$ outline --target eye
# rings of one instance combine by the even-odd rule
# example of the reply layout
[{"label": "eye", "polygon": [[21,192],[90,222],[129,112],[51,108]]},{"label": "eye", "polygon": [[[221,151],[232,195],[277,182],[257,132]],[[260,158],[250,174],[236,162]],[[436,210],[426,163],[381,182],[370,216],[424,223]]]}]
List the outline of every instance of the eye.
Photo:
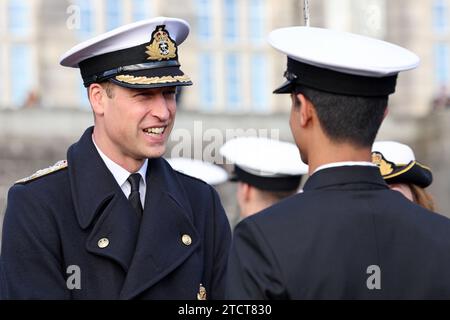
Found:
[{"label": "eye", "polygon": [[152,97],[154,94],[151,92],[139,92],[141,93],[137,93],[132,97]]}]

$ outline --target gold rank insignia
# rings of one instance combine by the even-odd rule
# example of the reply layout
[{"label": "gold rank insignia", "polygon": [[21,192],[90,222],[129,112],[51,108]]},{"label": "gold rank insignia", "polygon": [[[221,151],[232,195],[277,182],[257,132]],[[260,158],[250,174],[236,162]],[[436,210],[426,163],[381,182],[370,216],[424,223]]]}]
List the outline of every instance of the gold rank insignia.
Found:
[{"label": "gold rank insignia", "polygon": [[379,167],[381,174],[383,177],[388,175],[392,173],[394,170],[396,166],[395,164],[386,160],[381,153],[377,152],[372,152],[372,163],[373,163]]},{"label": "gold rank insignia", "polygon": [[49,174],[60,170],[66,168],[68,165],[67,160],[62,160],[57,162],[57,163],[50,167],[43,169],[40,170],[28,177],[17,181],[15,182],[16,184],[25,183],[34,180],[38,178]]},{"label": "gold rank insignia", "polygon": [[207,300],[207,296],[206,289],[202,284],[200,284],[199,293],[197,295],[197,300]]},{"label": "gold rank insignia", "polygon": [[164,25],[160,25],[162,26],[157,26],[155,30],[152,34],[152,38],[149,45],[146,47],[148,56],[147,60],[157,60],[159,61],[164,60],[168,60],[172,58],[177,58],[177,48],[175,42],[171,39],[169,34]]}]

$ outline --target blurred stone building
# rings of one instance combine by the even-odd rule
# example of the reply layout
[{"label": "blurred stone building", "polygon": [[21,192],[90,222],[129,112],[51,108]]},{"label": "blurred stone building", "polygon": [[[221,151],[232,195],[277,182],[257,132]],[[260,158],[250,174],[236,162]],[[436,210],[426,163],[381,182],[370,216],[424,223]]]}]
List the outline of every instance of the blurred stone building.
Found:
[{"label": "blurred stone building", "polygon": [[[288,110],[288,103],[281,97],[271,95],[271,90],[281,81],[285,62],[281,55],[269,47],[265,39],[270,30],[280,27],[303,24],[302,11],[302,0],[82,0],[0,0],[0,108],[14,108],[40,106],[47,108],[82,108],[89,109],[85,91],[82,85],[77,70],[64,69],[57,63],[61,54],[76,43],[126,23],[158,15],[173,16],[184,18],[192,25],[191,35],[181,47],[183,68],[193,78],[195,85],[183,92],[183,107],[187,110],[217,113],[270,113]],[[423,62],[419,69],[401,75],[397,94],[392,99],[393,113],[405,116],[424,116],[429,112],[436,97],[449,94],[450,70],[450,0],[392,0],[310,0],[311,26],[325,27],[364,34],[387,40],[409,48],[418,53]]]},{"label": "blurred stone building", "polygon": [[[302,9],[303,0],[0,0],[0,212],[5,205],[7,188],[16,180],[65,157],[65,149],[82,134],[84,128],[92,123],[89,104],[77,69],[61,68],[58,63],[60,55],[77,43],[126,23],[159,15],[185,18],[191,24],[191,34],[180,48],[182,68],[194,80],[194,86],[182,89],[176,128],[191,133],[193,138],[183,141],[189,149],[198,144],[202,149],[210,143],[211,136],[203,134],[196,136],[192,133],[196,124],[201,123],[203,131],[210,129],[223,133],[230,129],[242,129],[266,130],[276,129],[278,138],[291,140],[287,119],[290,103],[289,97],[272,95],[270,91],[283,81],[282,76],[286,62],[282,55],[269,47],[265,39],[270,30],[281,27],[303,24]],[[450,152],[446,143],[450,133],[444,124],[450,117],[445,109],[449,94],[450,80],[450,0],[310,0],[311,26],[326,27],[368,35],[393,42],[415,51],[423,61],[418,69],[400,74],[397,92],[390,100],[390,118],[382,127],[379,139],[394,139],[411,144],[416,151],[418,159],[432,166],[436,174],[432,189],[443,212],[450,215]],[[233,185],[223,187],[222,193],[225,205],[234,214],[236,210],[233,195]],[[183,156],[202,157],[202,152],[194,151]],[[171,140],[171,146],[176,146],[177,140]]]}]

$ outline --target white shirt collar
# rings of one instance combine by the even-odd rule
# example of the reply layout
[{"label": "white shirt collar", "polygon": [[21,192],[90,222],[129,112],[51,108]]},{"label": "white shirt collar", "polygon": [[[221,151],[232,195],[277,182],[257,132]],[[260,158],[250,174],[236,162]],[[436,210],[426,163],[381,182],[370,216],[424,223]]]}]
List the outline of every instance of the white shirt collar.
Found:
[{"label": "white shirt collar", "polygon": [[339,162],[329,163],[318,167],[313,173],[313,174],[319,171],[324,169],[337,167],[346,166],[365,166],[376,167],[376,165],[371,162],[361,161],[348,161],[346,162]]},{"label": "white shirt collar", "polygon": [[[101,151],[99,147],[96,144],[92,136],[92,140],[99,154],[107,167],[114,177],[120,187],[122,187],[129,177],[131,173],[113,161]],[[146,175],[148,164],[148,159],[146,159],[144,163],[141,167],[138,172],[142,177],[142,181],[146,187]]]}]

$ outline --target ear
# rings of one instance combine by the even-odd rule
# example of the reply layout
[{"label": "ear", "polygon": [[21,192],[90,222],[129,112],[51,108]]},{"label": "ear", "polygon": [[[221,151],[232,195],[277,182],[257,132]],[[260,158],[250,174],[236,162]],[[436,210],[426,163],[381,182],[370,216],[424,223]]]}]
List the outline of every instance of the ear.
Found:
[{"label": "ear", "polygon": [[101,85],[97,83],[94,83],[90,85],[88,90],[89,100],[91,104],[93,111],[95,115],[100,116],[104,114],[105,101],[106,97],[106,93],[104,89]]},{"label": "ear", "polygon": [[302,127],[306,127],[311,120],[314,112],[312,105],[310,102],[303,94],[299,93],[298,95],[297,93],[297,97],[300,102],[300,106],[299,110],[300,114],[300,124]]},{"label": "ear", "polygon": [[241,197],[243,201],[248,202],[251,196],[251,189],[252,187],[248,184],[244,182],[239,182],[239,190]]}]

